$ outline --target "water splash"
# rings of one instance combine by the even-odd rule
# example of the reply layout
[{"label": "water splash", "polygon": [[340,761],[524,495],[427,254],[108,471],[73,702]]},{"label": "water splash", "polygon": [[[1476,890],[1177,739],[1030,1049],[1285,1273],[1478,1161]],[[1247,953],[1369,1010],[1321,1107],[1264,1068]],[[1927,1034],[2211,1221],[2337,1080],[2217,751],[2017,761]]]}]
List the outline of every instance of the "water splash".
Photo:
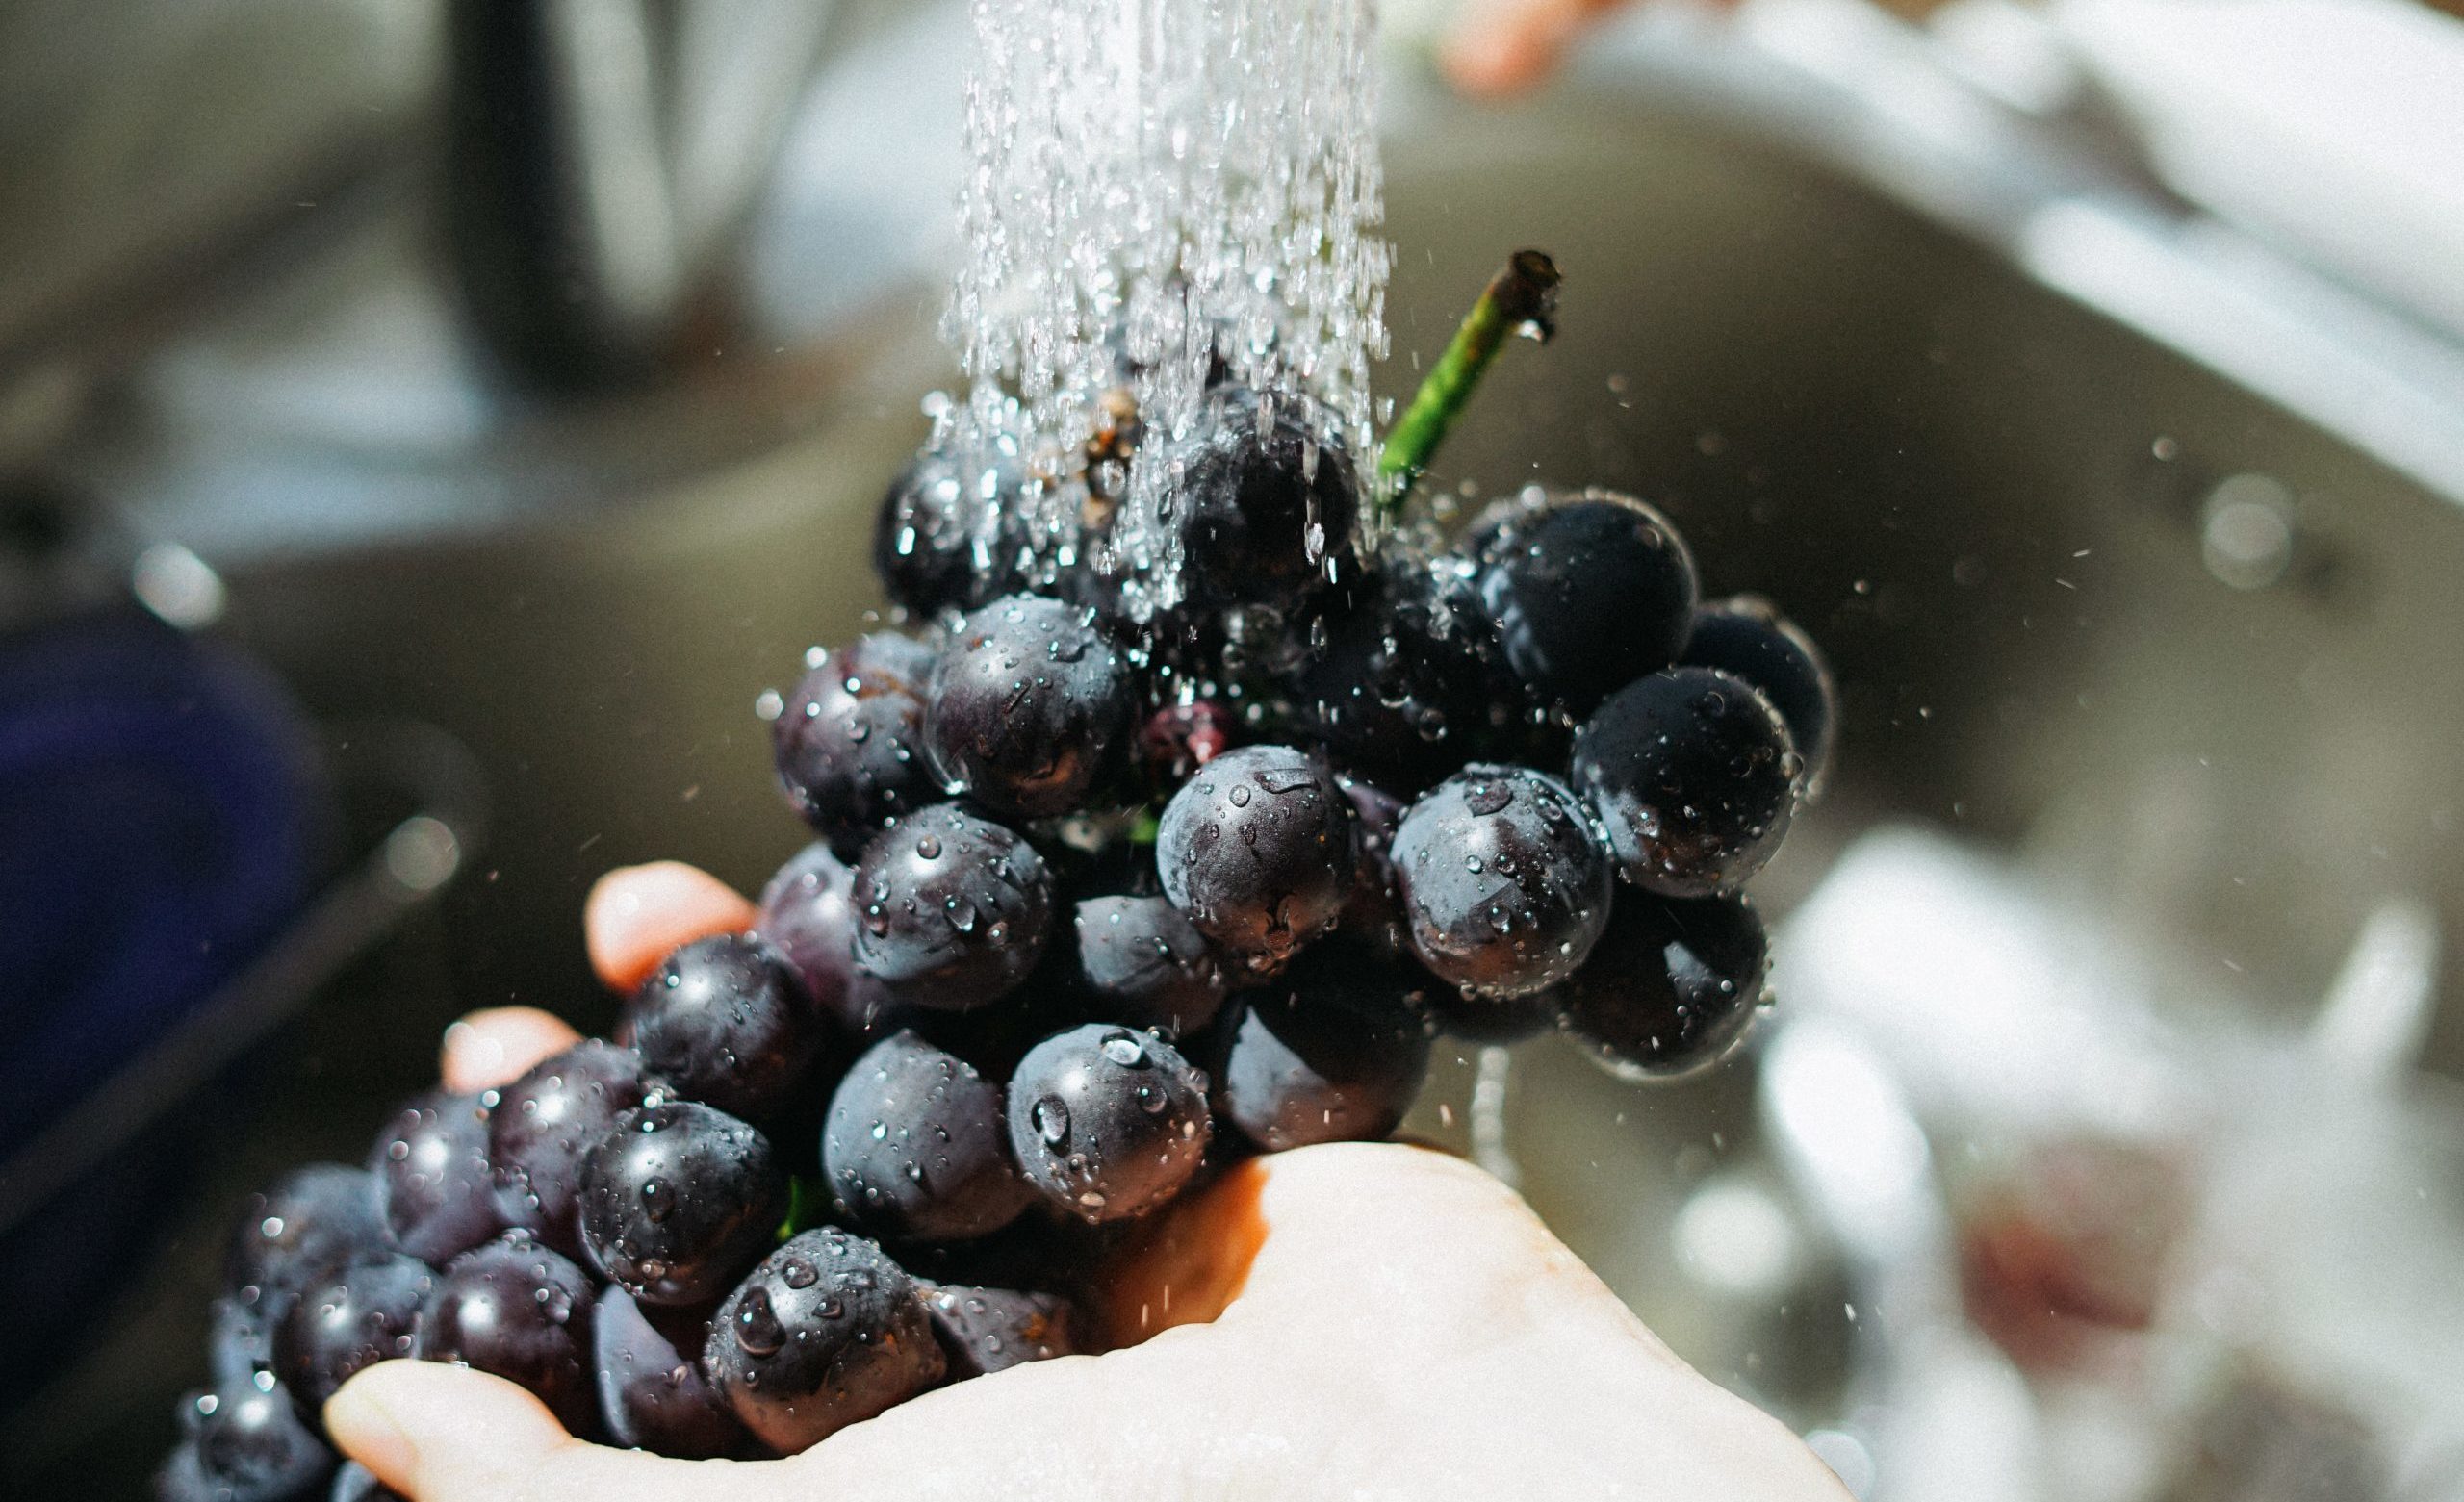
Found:
[{"label": "water splash", "polygon": [[[936,410],[937,444],[993,469],[1023,469],[1026,492],[980,503],[968,519],[979,558],[1023,547],[1032,577],[1046,580],[1072,560],[1087,517],[1119,517],[1099,544],[1135,617],[1176,601],[1178,561],[1151,524],[1169,484],[1168,439],[1188,431],[1212,372],[1254,388],[1305,394],[1322,433],[1366,457],[1373,438],[1369,369],[1387,350],[1382,307],[1390,255],[1383,238],[1371,0],[971,0],[977,53],[966,89],[964,133],[971,163],[960,208],[968,252],[943,323],[970,388]],[[1117,441],[1133,423],[1142,436],[1134,448]]]}]

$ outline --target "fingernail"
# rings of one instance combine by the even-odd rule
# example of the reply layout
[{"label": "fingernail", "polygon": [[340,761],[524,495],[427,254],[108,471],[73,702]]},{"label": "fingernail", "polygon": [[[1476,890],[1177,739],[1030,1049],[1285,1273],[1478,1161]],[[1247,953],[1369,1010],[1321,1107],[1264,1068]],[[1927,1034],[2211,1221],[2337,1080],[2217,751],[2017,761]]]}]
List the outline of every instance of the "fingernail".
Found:
[{"label": "fingernail", "polygon": [[410,1476],[416,1464],[416,1449],[411,1438],[371,1390],[372,1372],[347,1382],[323,1407],[324,1425],[337,1445],[389,1484]]}]

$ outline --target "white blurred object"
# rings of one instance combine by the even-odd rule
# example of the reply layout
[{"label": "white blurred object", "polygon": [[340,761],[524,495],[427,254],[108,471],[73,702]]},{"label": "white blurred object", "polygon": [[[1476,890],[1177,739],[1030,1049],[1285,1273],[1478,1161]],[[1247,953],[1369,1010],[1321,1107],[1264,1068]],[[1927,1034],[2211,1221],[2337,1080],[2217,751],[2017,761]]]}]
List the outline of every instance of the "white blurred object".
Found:
[{"label": "white blurred object", "polygon": [[[2150,902],[2076,901],[2076,886],[1913,827],[1877,829],[1853,845],[1781,932],[1774,969],[1784,1019],[1763,1054],[1763,1110],[1779,1158],[1857,1269],[1862,1432],[1873,1441],[1876,1502],[1946,1496],[2127,1502],[2166,1495],[2184,1465],[2213,1466],[2218,1497],[2434,1498],[2444,1458],[2464,1454],[2464,1094],[2413,1071],[2433,1006],[2440,939],[2434,917],[2417,899],[2394,895],[2371,909],[2310,1028],[2264,1030],[2225,997],[2183,996],[2161,920],[2125,924],[2120,913]],[[2039,1361],[2027,1376],[1961,1315],[1949,1182],[2004,1183],[2029,1145],[2103,1139],[2139,1143],[2179,1167],[2184,1235],[2151,1238],[2152,1326],[2116,1326],[2104,1359]],[[2334,1474],[2351,1485],[2323,1492],[2282,1491],[2285,1478]]]},{"label": "white blurred object", "polygon": [[2411,899],[2387,902],[2372,912],[2337,978],[2307,1040],[2313,1055],[2361,1083],[2394,1083],[2415,1067],[2433,1022],[2439,941],[2435,915],[2426,903]]},{"label": "white blurred object", "polygon": [[2014,1132],[2088,1127],[2123,1135],[2146,1133],[2177,1122],[2194,1088],[2176,1061],[2182,1053],[2132,1001],[2143,989],[2129,957],[2102,925],[2059,912],[2004,866],[1930,833],[1884,827],[1858,841],[1790,921],[1775,955],[1774,988],[1796,1016],[1825,1015],[1855,1029],[1887,1063],[1920,1117],[1985,1117]]},{"label": "white blurred object", "polygon": [[1852,1263],[1866,1312],[1856,1316],[1862,1344],[1861,1385],[1874,1416],[1867,1483],[1857,1494],[1891,1502],[2036,1502],[2041,1464],[2035,1410],[2019,1371],[1960,1317],[1951,1226],[1923,1129],[1886,1061],[1847,1025],[1816,1016],[1789,1021],[1764,1053],[1761,1105],[1781,1162]]},{"label": "white blurred object", "polygon": [[2405,0],[2057,0],[2052,20],[2117,104],[2134,120],[2150,162],[2174,188],[2211,210],[2294,246],[2363,287],[2464,334],[2464,23]]}]

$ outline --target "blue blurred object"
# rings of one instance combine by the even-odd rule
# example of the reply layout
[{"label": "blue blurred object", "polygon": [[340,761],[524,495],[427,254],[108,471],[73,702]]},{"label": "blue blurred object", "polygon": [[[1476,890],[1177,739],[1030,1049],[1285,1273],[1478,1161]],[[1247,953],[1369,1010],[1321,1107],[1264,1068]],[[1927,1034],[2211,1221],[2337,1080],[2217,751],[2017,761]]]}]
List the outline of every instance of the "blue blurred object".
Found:
[{"label": "blue blurred object", "polygon": [[[0,1322],[7,1349],[24,1350],[67,1335],[96,1299],[107,1297],[193,1172],[192,1135],[171,1122],[109,1139],[64,1124],[129,1081],[162,1074],[166,1055],[189,1048],[180,1030],[310,902],[339,818],[306,719],[272,677],[239,652],[124,607],[62,618],[0,640],[0,952],[11,958],[13,983],[0,989],[7,1088],[0,1091],[0,1141],[13,1153],[56,1131],[70,1130],[94,1156],[72,1155],[51,1187],[13,1178],[0,1188],[0,1259],[31,1282]],[[39,1362],[0,1366],[0,1407],[14,1401],[40,1370]],[[178,1103],[159,1097],[146,1103],[157,1113]]]},{"label": "blue blurred object", "polygon": [[17,982],[0,990],[0,1036],[8,1039],[10,1089],[0,1093],[0,1141],[21,1141],[179,1022],[298,910],[313,889],[334,827],[333,802],[305,719],[273,678],[237,652],[130,610],[51,624],[0,644],[0,953],[9,955]]}]

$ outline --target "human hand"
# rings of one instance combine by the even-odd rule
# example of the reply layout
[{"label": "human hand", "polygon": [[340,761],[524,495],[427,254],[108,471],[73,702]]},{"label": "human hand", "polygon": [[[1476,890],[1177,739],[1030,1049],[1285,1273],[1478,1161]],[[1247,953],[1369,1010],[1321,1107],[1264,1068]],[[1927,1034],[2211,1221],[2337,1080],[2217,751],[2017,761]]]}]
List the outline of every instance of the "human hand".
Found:
[{"label": "human hand", "polygon": [[[1181,1498],[1626,1497],[1650,1502],[1749,1496],[1773,1502],[1839,1502],[1845,1491],[1786,1430],[1680,1362],[1502,1184],[1437,1152],[1392,1144],[1335,1144],[1253,1159],[1168,1209],[1111,1280],[1111,1327],[1152,1334],[1139,1345],[1025,1365],[932,1391],[784,1461],[689,1463],[586,1443],[570,1437],[526,1390],[476,1371],[407,1362],[384,1362],[354,1377],[324,1410],[334,1439],[394,1489],[420,1502],[754,1502],[842,1496],[856,1502],[1028,1496],[1169,1502]],[[587,923],[594,964],[610,980],[644,973],[673,944],[748,922],[750,906],[689,867],[661,866],[612,873],[592,895]],[[502,1082],[574,1040],[569,1028],[518,1007],[475,1014],[448,1031],[443,1072],[457,1090]]]},{"label": "human hand", "polygon": [[1454,22],[1441,50],[1441,61],[1450,80],[1464,92],[1482,97],[1502,97],[1524,91],[1544,80],[1590,24],[1627,4],[1630,0],[1470,0]]}]

